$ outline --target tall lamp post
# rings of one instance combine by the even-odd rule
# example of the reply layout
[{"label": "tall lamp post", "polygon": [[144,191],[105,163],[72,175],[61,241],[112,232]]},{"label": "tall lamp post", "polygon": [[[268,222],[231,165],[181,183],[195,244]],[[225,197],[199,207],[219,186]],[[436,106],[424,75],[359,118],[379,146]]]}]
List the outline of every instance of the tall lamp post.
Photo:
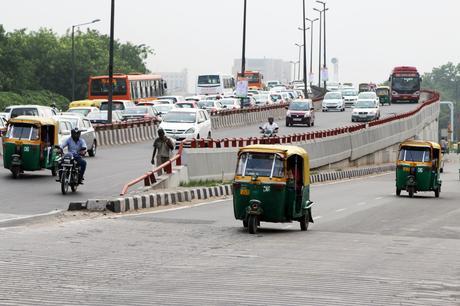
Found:
[{"label": "tall lamp post", "polygon": [[[323,69],[325,70],[327,69],[326,64],[327,64],[326,55],[326,10],[327,12],[328,8],[326,8],[326,3],[322,1],[319,0],[315,1],[323,6],[322,13],[323,11],[323,50],[324,48],[323,55]],[[326,80],[324,80],[324,88],[326,88]]]},{"label": "tall lamp post", "polygon": [[306,7],[305,0],[303,0],[302,12],[303,18],[302,16],[303,26],[302,25],[303,33],[303,43],[304,47],[303,52],[303,73],[304,93],[304,99],[308,99],[307,77],[307,69],[306,50]]},{"label": "tall lamp post", "polygon": [[113,95],[113,72],[114,42],[114,16],[115,4],[115,0],[111,0],[111,12],[110,29],[109,52],[109,61],[108,74],[109,80],[108,103],[108,123],[110,124],[112,123]]},{"label": "tall lamp post", "polygon": [[[302,48],[304,45],[296,43],[294,45],[298,47],[299,49],[298,61],[299,65],[297,77],[297,80],[300,80],[300,70],[301,56],[301,52]],[[296,74],[294,70],[294,72],[294,78],[295,80],[295,76]]]},{"label": "tall lamp post", "polygon": [[318,18],[312,19],[306,18],[306,20],[310,22],[310,30],[311,28],[310,37],[310,75],[309,79],[310,81],[310,85],[312,84],[313,80],[312,75],[313,77],[313,61],[312,63],[313,57],[313,42],[314,26],[314,22],[320,19]]},{"label": "tall lamp post", "polygon": [[293,81],[296,80],[296,65],[299,64],[299,72],[300,70],[300,61],[290,61],[289,63],[293,64]]},{"label": "tall lamp post", "polygon": [[319,12],[319,40],[318,44],[319,48],[319,52],[318,71],[318,87],[322,86],[321,85],[321,58],[322,52],[321,48],[322,44],[321,40],[322,36],[322,17],[323,11],[319,9],[315,8],[312,9],[318,12]]},{"label": "tall lamp post", "polygon": [[92,21],[75,25],[72,25],[71,42],[72,40],[72,55],[71,53],[72,59],[72,63],[71,61],[72,67],[72,101],[75,101],[75,69],[75,49],[74,36],[75,28],[78,27],[95,23],[100,21],[100,19],[96,19]]},{"label": "tall lamp post", "polygon": [[243,20],[243,33],[242,52],[241,73],[241,76],[244,76],[245,69],[246,65],[245,60],[246,62],[245,56],[246,38],[246,26],[247,4],[247,0],[244,0]]}]

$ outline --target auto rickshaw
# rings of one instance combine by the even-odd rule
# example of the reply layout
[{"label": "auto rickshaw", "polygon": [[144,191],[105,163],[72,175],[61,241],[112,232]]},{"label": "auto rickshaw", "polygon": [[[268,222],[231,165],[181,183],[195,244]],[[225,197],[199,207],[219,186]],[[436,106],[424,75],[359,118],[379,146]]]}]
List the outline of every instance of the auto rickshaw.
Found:
[{"label": "auto rickshaw", "polygon": [[396,195],[400,196],[402,190],[409,192],[409,197],[413,197],[415,193],[422,191],[434,191],[435,197],[439,197],[441,190],[440,170],[442,159],[441,146],[437,143],[427,141],[411,140],[401,143],[399,149],[399,155],[396,167]]},{"label": "auto rickshaw", "polygon": [[376,94],[378,97],[381,105],[382,105],[386,104],[391,105],[391,92],[390,87],[386,86],[380,86],[376,88]]},{"label": "auto rickshaw", "polygon": [[19,116],[8,121],[8,127],[6,133],[3,137],[3,160],[4,168],[8,169],[12,172],[13,178],[16,178],[25,171],[35,171],[43,169],[50,169],[54,177],[57,173],[57,153],[54,146],[58,144],[58,122],[50,118],[37,117],[33,116]]},{"label": "auto rickshaw", "polygon": [[249,233],[255,234],[261,221],[268,222],[286,222],[299,221],[301,230],[307,230],[310,222],[313,223],[311,208],[314,203],[310,201],[309,160],[307,152],[301,147],[280,145],[252,145],[241,148],[238,153],[237,167],[233,185],[233,197],[234,215],[237,220],[242,220],[244,227],[248,228]]}]

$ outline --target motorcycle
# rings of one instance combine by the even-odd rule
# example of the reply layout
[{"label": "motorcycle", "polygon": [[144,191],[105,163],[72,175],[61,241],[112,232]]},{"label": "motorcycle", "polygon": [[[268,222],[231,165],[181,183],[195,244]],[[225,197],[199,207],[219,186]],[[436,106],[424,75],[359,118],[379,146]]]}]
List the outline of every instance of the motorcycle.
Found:
[{"label": "motorcycle", "polygon": [[61,151],[61,156],[58,160],[58,178],[59,179],[55,180],[61,184],[61,191],[63,195],[67,194],[70,186],[72,192],[76,192],[79,184],[80,168],[77,161],[72,153],[67,153],[63,155]]},{"label": "motorcycle", "polygon": [[276,136],[276,135],[278,132],[278,128],[272,129],[266,128],[265,130],[263,127],[259,127],[260,131],[263,135],[263,137],[272,137]]}]

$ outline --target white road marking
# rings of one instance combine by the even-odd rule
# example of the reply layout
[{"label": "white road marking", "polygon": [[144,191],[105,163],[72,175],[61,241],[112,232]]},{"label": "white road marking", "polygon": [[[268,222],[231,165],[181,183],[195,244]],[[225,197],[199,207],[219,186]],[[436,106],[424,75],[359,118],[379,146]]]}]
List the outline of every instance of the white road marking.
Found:
[{"label": "white road marking", "polygon": [[346,210],[346,208],[344,208],[336,210],[336,212],[341,212]]},{"label": "white road marking", "polygon": [[322,216],[317,216],[312,219],[320,219],[324,217]]},{"label": "white road marking", "polygon": [[64,210],[55,210],[45,213],[32,215],[28,215],[24,216],[5,219],[0,220],[0,223],[2,223],[10,221],[15,221],[27,219],[34,218],[34,217],[47,216],[57,214],[63,211]]},{"label": "white road marking", "polygon": [[375,200],[380,200],[384,198],[382,197],[379,197],[375,198]]},{"label": "white road marking", "polygon": [[356,206],[362,206],[368,204],[365,202],[360,202],[356,204],[358,205]]}]

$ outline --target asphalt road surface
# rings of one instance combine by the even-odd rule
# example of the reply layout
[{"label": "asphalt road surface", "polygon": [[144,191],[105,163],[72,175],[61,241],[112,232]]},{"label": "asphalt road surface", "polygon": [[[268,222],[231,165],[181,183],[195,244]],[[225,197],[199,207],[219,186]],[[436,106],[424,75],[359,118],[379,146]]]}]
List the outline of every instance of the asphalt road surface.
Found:
[{"label": "asphalt road surface", "polygon": [[313,211],[315,222],[307,232],[300,232],[298,223],[286,224],[262,223],[258,235],[249,235],[239,221],[234,220],[231,200],[226,200],[189,208],[144,213],[133,216],[112,217],[28,227],[4,228],[0,231],[2,246],[0,253],[0,304],[43,305],[153,305],[433,305],[460,305],[460,225],[458,162],[446,166],[440,198],[435,198],[433,193],[422,193],[413,198],[395,196],[394,174],[312,186],[312,199],[316,204]]},{"label": "asphalt road surface", "polygon": [[[69,193],[65,196],[61,194],[59,182],[55,182],[49,171],[27,172],[17,180],[12,179],[9,170],[3,168],[3,160],[0,159],[0,220],[25,215],[49,212],[56,209],[67,209],[70,201],[84,201],[91,199],[103,198],[108,196],[117,197],[124,184],[140,176],[151,169],[150,161],[152,152],[152,142],[100,148],[95,158],[87,157],[88,166],[86,176],[85,185],[80,186],[76,194]],[[350,124],[351,116],[349,108],[346,112],[336,112],[318,113],[315,128],[299,127],[281,128],[280,135],[284,134],[297,133],[311,129],[324,129],[338,127]],[[258,124],[253,126],[219,130],[214,132],[214,137],[233,137],[258,136]],[[403,104],[382,107],[383,116],[393,113],[405,112],[414,108],[417,104]]]}]

